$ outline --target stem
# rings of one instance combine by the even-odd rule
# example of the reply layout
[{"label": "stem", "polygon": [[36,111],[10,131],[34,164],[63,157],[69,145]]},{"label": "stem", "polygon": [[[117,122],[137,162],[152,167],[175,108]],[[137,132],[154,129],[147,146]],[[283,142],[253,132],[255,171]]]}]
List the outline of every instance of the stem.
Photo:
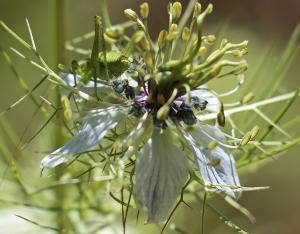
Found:
[{"label": "stem", "polygon": [[[54,21],[55,41],[54,39],[55,54],[54,65],[56,66],[60,63],[65,64],[65,52],[64,46],[66,31],[66,19],[65,15],[66,1],[64,0],[56,0],[54,4]],[[68,217],[63,208],[62,210],[57,213],[56,219],[57,221],[57,226],[59,227],[59,231],[62,232],[66,231],[66,232],[70,231],[71,227],[68,227],[70,223],[68,221]],[[54,147],[57,148],[63,144],[63,137],[62,131],[63,127],[62,126],[61,121],[58,121],[54,128],[56,142],[54,143]],[[55,190],[56,200],[60,208],[65,206],[64,202],[65,198],[66,188],[62,186]],[[54,93],[55,99],[55,106],[60,106],[60,94],[57,86]],[[63,173],[62,168],[55,168],[55,180],[59,181]]]}]

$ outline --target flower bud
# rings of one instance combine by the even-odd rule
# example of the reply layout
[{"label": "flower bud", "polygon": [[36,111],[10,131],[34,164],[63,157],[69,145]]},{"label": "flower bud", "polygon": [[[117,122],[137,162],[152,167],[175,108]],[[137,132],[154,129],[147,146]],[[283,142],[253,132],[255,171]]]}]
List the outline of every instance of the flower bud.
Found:
[{"label": "flower bud", "polygon": [[159,48],[161,49],[165,46],[167,34],[169,33],[165,30],[162,30],[159,34],[157,43],[158,43]]},{"label": "flower bud", "polygon": [[174,21],[180,18],[182,10],[182,6],[180,2],[175,2],[172,6],[171,11],[172,17]]},{"label": "flower bud", "polygon": [[143,19],[147,19],[149,14],[149,4],[146,2],[144,2],[144,3],[140,5],[140,14]]},{"label": "flower bud", "polygon": [[182,34],[182,40],[184,41],[188,41],[190,39],[191,33],[190,29],[188,27],[184,27]]},{"label": "flower bud", "polygon": [[131,20],[136,22],[138,18],[138,16],[135,11],[134,11],[130,9],[128,9],[124,10],[124,12],[125,16]]}]

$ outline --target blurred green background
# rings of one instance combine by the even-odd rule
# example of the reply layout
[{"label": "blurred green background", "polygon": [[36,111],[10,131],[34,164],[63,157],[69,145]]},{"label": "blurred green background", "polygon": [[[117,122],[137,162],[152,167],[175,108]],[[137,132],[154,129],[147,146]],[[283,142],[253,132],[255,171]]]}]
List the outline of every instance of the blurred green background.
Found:
[{"label": "blurred green background", "polygon": [[[258,169],[248,169],[241,179],[242,184],[249,186],[272,186],[269,190],[245,193],[239,202],[249,209],[256,218],[257,222],[253,225],[242,215],[229,206],[221,199],[217,198],[212,201],[222,212],[251,233],[270,233],[274,234],[289,233],[300,233],[300,182],[300,160],[299,153],[300,147],[296,147],[283,156],[271,159],[263,166]],[[233,0],[219,1],[211,1],[214,5],[214,12],[206,22],[206,33],[215,33],[221,26],[226,27],[225,34],[227,38],[234,42],[249,40],[249,54],[246,58],[249,63],[249,73],[258,66],[257,62],[267,48],[273,47],[273,51],[269,58],[268,65],[260,79],[263,79],[272,73],[293,30],[300,19],[300,0],[275,1],[271,0]],[[49,65],[54,69],[58,62],[70,63],[71,59],[79,57],[71,52],[59,53],[60,49],[63,44],[58,38],[67,40],[93,30],[93,16],[100,13],[99,1],[64,0],[64,8],[58,9],[55,0],[0,0],[0,18],[21,36],[29,41],[29,37],[26,30],[25,17],[29,19],[37,44],[38,49]],[[0,109],[3,110],[23,94],[2,56],[0,56]],[[189,233],[200,234],[201,226],[201,204],[194,203],[190,209],[182,205],[175,216],[175,222]],[[35,106],[27,99],[23,104],[9,112],[6,116],[19,137],[32,119]],[[27,161],[26,171],[31,171],[30,178],[24,180],[28,182],[32,180],[39,184],[39,162],[42,155],[33,151],[41,149],[51,149],[51,142],[44,142],[41,137],[26,155],[26,159],[19,159],[17,152],[12,146],[8,145],[14,151],[16,160]],[[166,11],[167,0],[150,0],[150,21],[149,25],[152,35],[156,36],[161,29],[165,28],[167,24]],[[130,8],[137,10],[142,1],[122,0],[109,0],[109,8],[113,24],[124,20],[123,9]],[[300,55],[298,50],[297,57],[291,66],[284,79],[280,92],[288,92],[300,84],[299,73]],[[31,85],[35,84],[40,77],[39,72],[18,58],[12,56],[15,64],[23,78]],[[232,233],[232,231],[222,224],[214,215],[207,210],[205,220],[206,233]],[[11,46],[16,45],[9,35],[0,30],[0,47],[6,50]],[[141,221],[137,233],[158,233],[159,228],[144,226]],[[19,224],[25,222],[12,216],[13,222],[0,221],[0,233],[13,233],[1,231],[5,226]],[[5,167],[0,165],[0,194],[6,190],[5,176]],[[34,122],[27,135],[33,134],[42,122],[38,117]],[[57,21],[62,24],[64,29],[58,36],[56,28]],[[58,17],[58,10],[64,11],[63,16]],[[0,131],[0,141],[4,141],[5,137]],[[205,7],[209,1],[200,1]],[[263,80],[258,80],[263,90]],[[291,116],[300,114],[298,112],[292,112]],[[131,221],[133,230],[135,229],[135,223]],[[91,41],[84,46],[91,46]],[[261,92],[257,88],[254,92]],[[39,146],[43,143],[45,148]],[[185,4],[189,1],[181,1]],[[27,233],[24,228],[24,232],[15,233]]]}]

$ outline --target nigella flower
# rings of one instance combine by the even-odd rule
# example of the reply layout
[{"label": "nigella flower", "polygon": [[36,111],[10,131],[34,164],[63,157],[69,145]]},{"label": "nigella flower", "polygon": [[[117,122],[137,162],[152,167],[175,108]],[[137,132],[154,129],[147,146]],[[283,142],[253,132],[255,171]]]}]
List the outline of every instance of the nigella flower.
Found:
[{"label": "nigella flower", "polygon": [[[159,35],[157,43],[153,43],[143,22],[133,10],[126,10],[125,14],[138,26],[136,31],[125,50],[107,52],[104,57],[103,51],[96,57],[80,62],[73,73],[61,73],[61,78],[71,87],[67,91],[62,89],[62,96],[70,96],[70,90],[75,89],[92,96],[96,96],[100,101],[91,103],[78,97],[74,101],[83,108],[80,129],[74,137],[66,144],[45,157],[41,163],[42,167],[52,168],[71,160],[76,156],[84,153],[100,144],[112,129],[123,127],[124,123],[131,122],[131,127],[121,136],[121,146],[123,150],[118,159],[122,167],[130,159],[134,164],[134,178],[133,193],[138,209],[146,209],[149,222],[160,222],[166,219],[189,177],[189,171],[194,171],[195,166],[202,177],[204,187],[220,191],[234,198],[238,198],[240,194],[240,183],[235,167],[235,161],[230,151],[231,146],[227,144],[225,136],[219,127],[225,125],[225,119],[223,106],[217,95],[206,86],[207,82],[214,78],[222,77],[229,74],[237,76],[243,73],[247,67],[245,61],[239,61],[221,60],[226,55],[242,55],[246,49],[247,43],[233,44],[223,39],[219,48],[209,55],[204,54],[206,47],[214,43],[215,36],[202,36],[202,26],[204,18],[212,12],[212,5],[208,6],[206,10],[201,13],[201,8],[196,3],[190,26],[180,31],[176,23],[181,13],[176,2],[176,8],[171,3],[169,10],[171,24],[168,31],[164,30]],[[217,125],[209,125],[198,120],[198,116],[205,112],[216,112],[218,116]],[[185,51],[179,47],[178,51],[182,54],[176,56],[174,47],[181,40]],[[225,73],[221,73],[223,67],[232,68]],[[122,48],[122,45],[115,44],[115,48]],[[72,113],[78,112],[73,109]]]}]

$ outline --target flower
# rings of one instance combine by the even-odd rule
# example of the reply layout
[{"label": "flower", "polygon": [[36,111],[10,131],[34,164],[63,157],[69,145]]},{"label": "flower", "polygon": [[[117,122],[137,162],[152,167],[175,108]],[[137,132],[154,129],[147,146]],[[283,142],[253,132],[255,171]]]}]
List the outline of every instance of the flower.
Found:
[{"label": "flower", "polygon": [[[246,49],[247,41],[237,44],[233,44],[224,39],[218,49],[206,56],[198,53],[206,42],[209,47],[215,42],[215,36],[202,36],[202,26],[204,18],[212,12],[212,4],[201,13],[194,14],[188,27],[191,33],[190,40],[183,40],[183,45],[178,43],[181,37],[179,27],[174,34],[174,24],[171,24],[169,30],[159,36],[157,45],[151,40],[146,27],[133,10],[125,10],[126,16],[141,28],[123,50],[106,52],[101,51],[96,61],[92,58],[80,62],[73,73],[61,73],[60,77],[72,88],[61,90],[62,95],[67,96],[73,95],[70,90],[75,89],[92,96],[96,96],[100,101],[91,103],[79,97],[75,97],[77,111],[73,108],[75,114],[82,109],[81,127],[75,136],[66,144],[45,157],[40,164],[44,168],[52,168],[71,160],[76,156],[85,153],[100,144],[110,134],[112,129],[126,129],[115,143],[122,148],[118,161],[121,169],[130,159],[134,165],[133,170],[135,177],[132,190],[135,201],[139,209],[145,209],[148,215],[148,222],[157,222],[164,221],[168,216],[175,202],[187,181],[190,173],[196,166],[201,175],[204,187],[218,190],[234,198],[238,198],[240,194],[240,183],[235,167],[235,161],[229,149],[234,147],[226,143],[225,134],[218,128],[226,123],[222,103],[217,94],[212,91],[205,84],[212,79],[230,74],[238,76],[244,72],[247,67],[246,61],[233,61],[221,58]],[[199,121],[197,117],[204,112],[213,112],[218,113],[217,126],[209,125]],[[141,33],[147,42],[147,47],[133,43]],[[171,15],[176,13],[176,21],[180,14],[175,12],[174,8],[170,7]],[[230,71],[222,74],[223,67],[230,67]],[[176,56],[175,51],[179,51],[180,56]],[[172,34],[172,41],[167,38]],[[108,147],[112,149],[117,145],[113,145]],[[195,10],[200,9],[197,3]],[[122,48],[117,43],[116,48]]]}]

